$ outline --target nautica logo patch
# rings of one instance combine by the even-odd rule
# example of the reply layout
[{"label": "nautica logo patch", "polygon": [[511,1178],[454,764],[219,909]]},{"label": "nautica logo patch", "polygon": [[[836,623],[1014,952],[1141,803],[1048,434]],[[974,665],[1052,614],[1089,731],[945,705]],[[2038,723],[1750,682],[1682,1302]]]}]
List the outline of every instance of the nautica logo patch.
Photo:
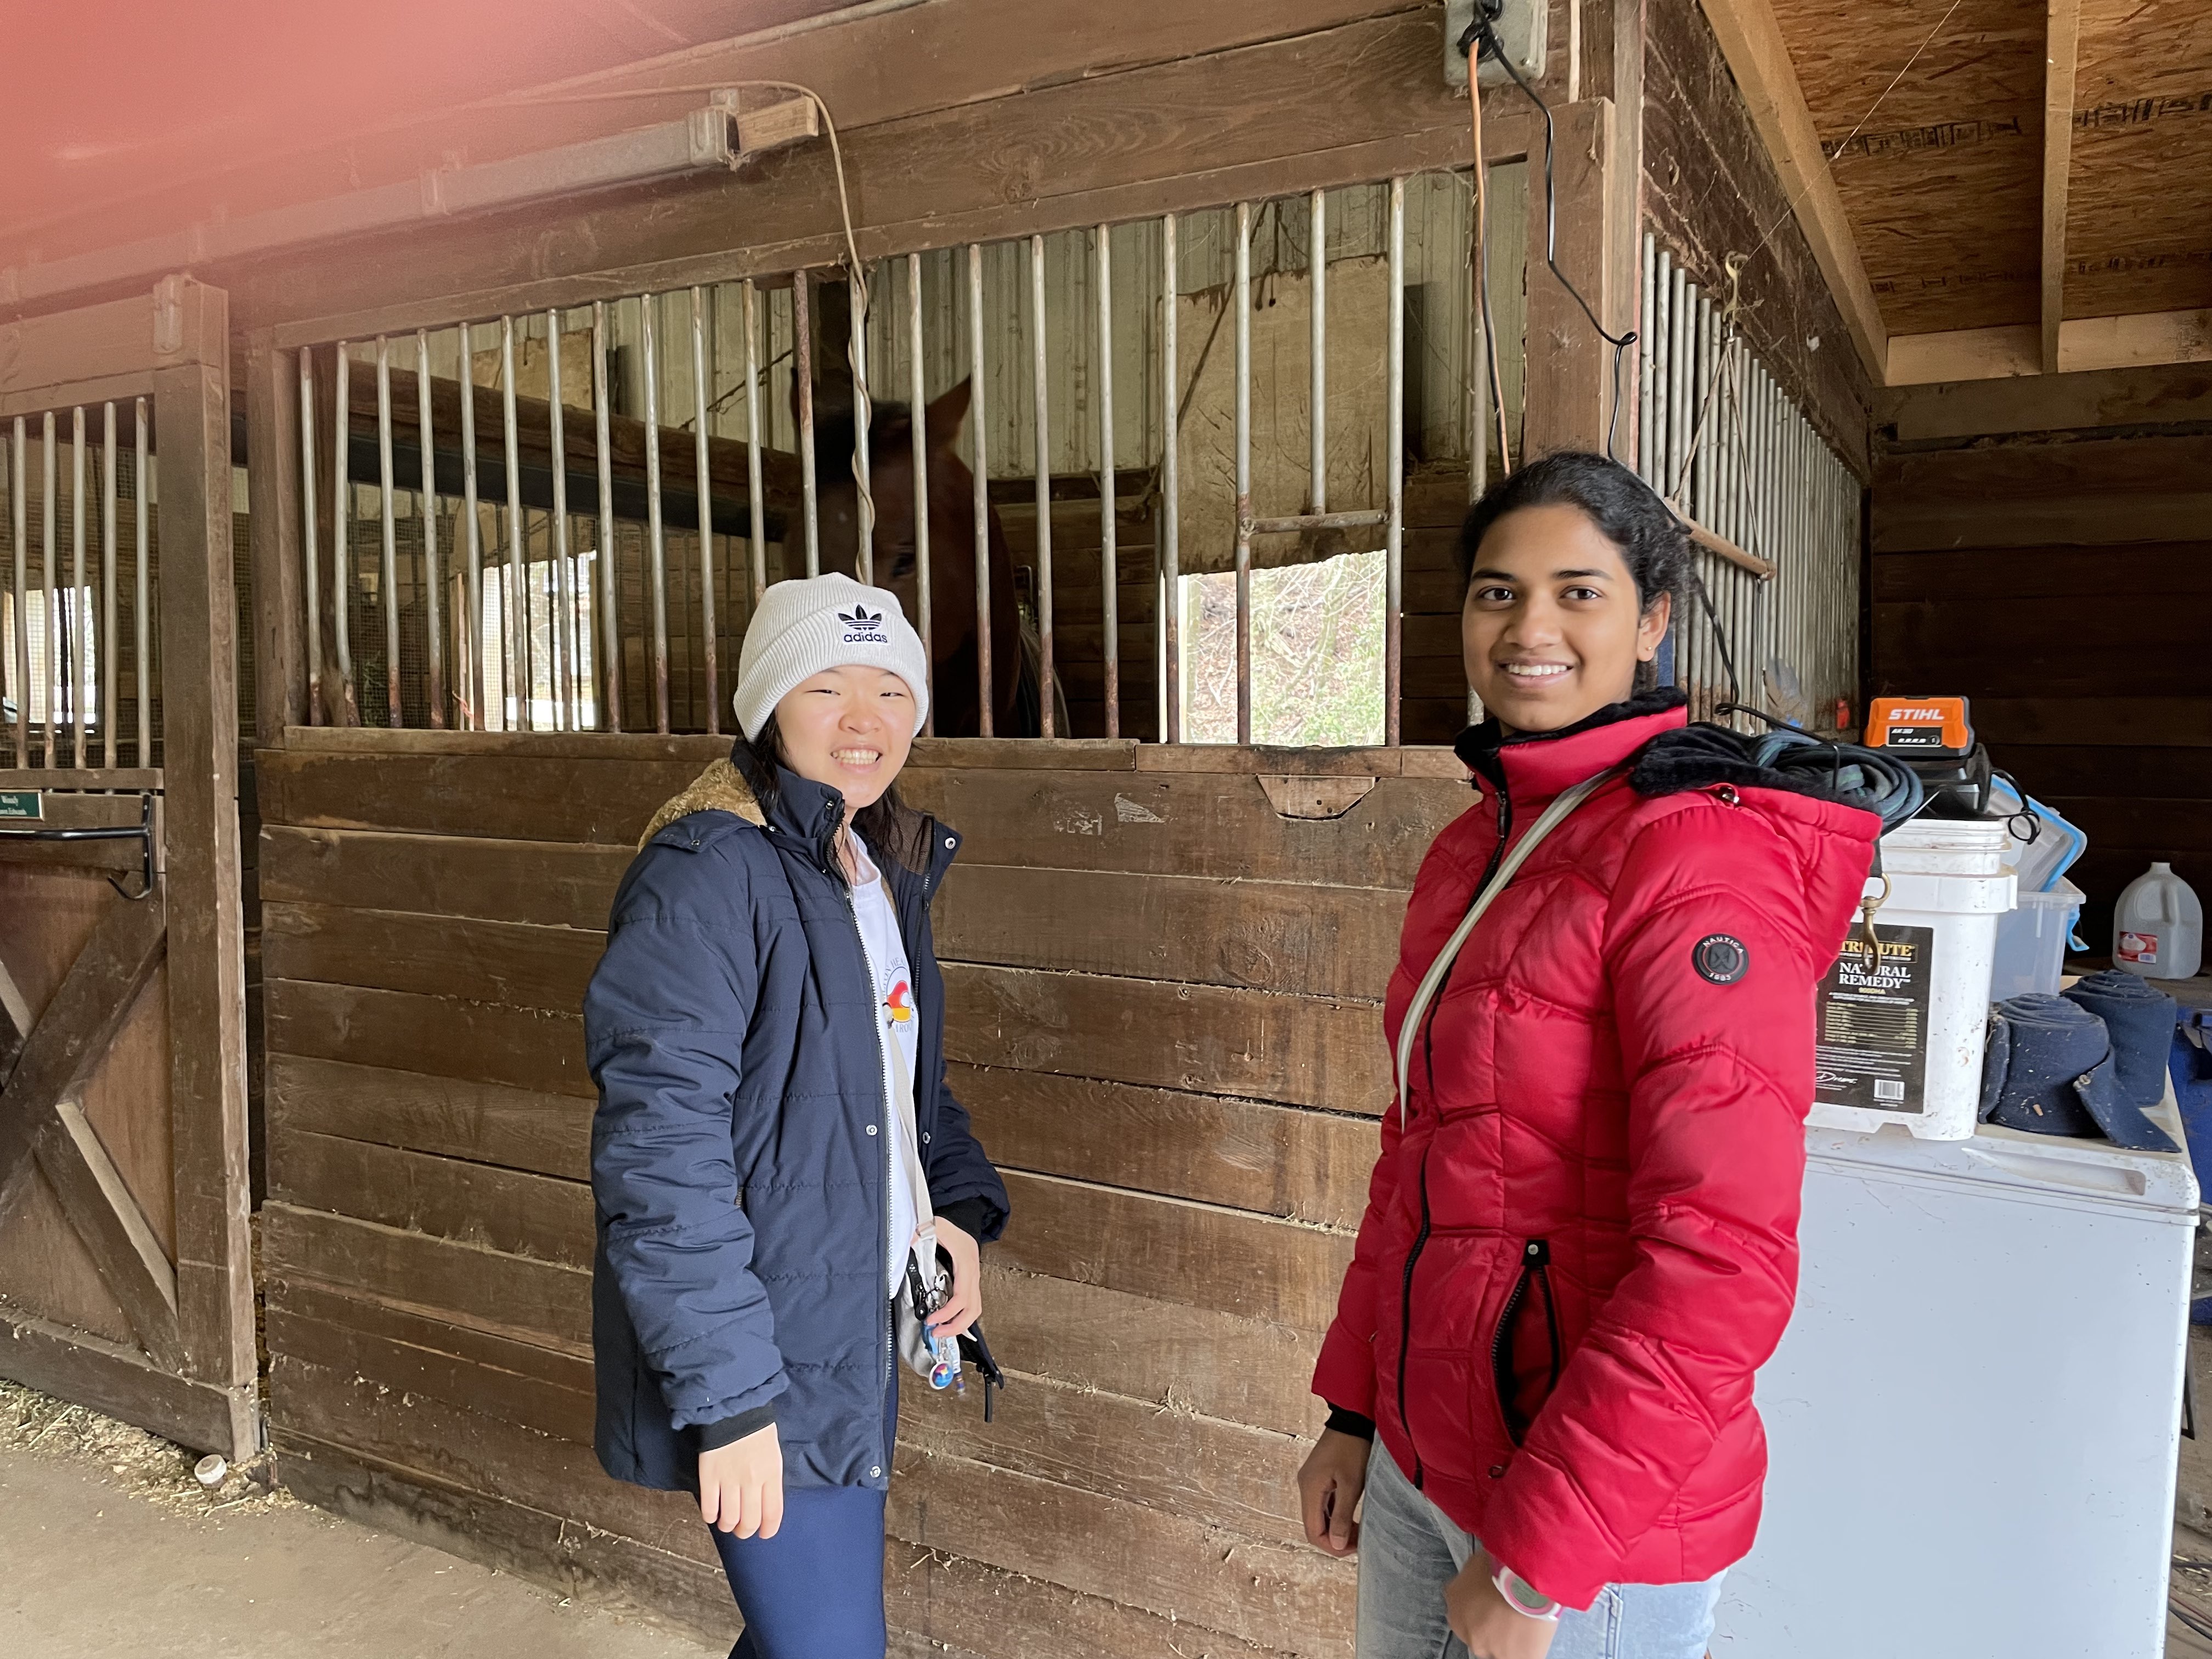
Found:
[{"label": "nautica logo patch", "polygon": [[883,613],[871,611],[864,605],[856,605],[853,612],[837,612],[839,620],[846,626],[841,641],[845,644],[890,644],[888,637],[882,630]]}]

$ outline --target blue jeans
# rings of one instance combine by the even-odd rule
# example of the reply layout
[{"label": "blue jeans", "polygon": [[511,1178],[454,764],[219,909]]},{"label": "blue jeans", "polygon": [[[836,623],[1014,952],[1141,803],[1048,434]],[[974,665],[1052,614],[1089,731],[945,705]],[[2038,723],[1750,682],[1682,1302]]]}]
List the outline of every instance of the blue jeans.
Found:
[{"label": "blue jeans", "polygon": [[[1478,1543],[1411,1484],[1378,1439],[1370,1455],[1359,1531],[1357,1659],[1449,1659],[1468,1651],[1449,1632],[1443,1597],[1444,1586],[1470,1559]],[[1564,1612],[1547,1659],[1702,1659],[1713,1632],[1722,1578],[1702,1583],[1667,1585],[1607,1585],[1588,1610]]]},{"label": "blue jeans", "polygon": [[[741,1539],[716,1528],[710,1531],[745,1626],[730,1659],[884,1659],[888,1638],[883,1593],[886,1494],[866,1487],[786,1488],[783,1520],[775,1537]],[[884,1428],[887,1455],[896,1430],[897,1377],[895,1368]]]}]

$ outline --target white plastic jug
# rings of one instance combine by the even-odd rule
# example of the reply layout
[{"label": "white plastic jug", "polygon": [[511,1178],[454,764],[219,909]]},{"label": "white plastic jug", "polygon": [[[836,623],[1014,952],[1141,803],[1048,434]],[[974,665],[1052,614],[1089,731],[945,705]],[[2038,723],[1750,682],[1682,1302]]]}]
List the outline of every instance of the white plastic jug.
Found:
[{"label": "white plastic jug", "polygon": [[2136,878],[2123,892],[2115,914],[2114,965],[2147,977],[2184,980],[2197,974],[2202,962],[2203,908],[2197,894],[2166,862],[2154,862],[2147,873]]}]

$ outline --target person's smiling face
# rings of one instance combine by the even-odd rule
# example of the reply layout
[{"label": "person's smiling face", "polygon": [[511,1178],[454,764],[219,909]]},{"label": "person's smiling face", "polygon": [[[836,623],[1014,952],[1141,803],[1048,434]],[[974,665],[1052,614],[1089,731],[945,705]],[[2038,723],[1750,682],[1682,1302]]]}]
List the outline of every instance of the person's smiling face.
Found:
[{"label": "person's smiling face", "polygon": [[1671,600],[1662,594],[1648,611],[1642,609],[1635,580],[1619,548],[1578,506],[1553,504],[1517,508],[1492,523],[1476,552],[1462,616],[1463,651],[1468,679],[1485,707],[1510,732],[1559,731],[1632,694],[1638,663],[1653,659],[1667,628]]},{"label": "person's smiling face", "polygon": [[916,705],[912,691],[899,675],[876,667],[856,665],[824,670],[796,686],[776,704],[775,717],[787,765],[800,776],[841,790],[849,815],[874,803],[887,791],[908,757],[916,725]]}]

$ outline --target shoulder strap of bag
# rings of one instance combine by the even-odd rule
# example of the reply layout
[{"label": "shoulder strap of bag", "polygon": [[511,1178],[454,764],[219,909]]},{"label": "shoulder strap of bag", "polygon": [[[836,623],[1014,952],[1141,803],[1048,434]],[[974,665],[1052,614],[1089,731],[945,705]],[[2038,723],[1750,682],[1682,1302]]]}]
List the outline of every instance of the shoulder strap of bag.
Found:
[{"label": "shoulder strap of bag", "polygon": [[1417,1033],[1428,1009],[1478,921],[1546,836],[1602,786],[1623,772],[1617,766],[1597,775],[1561,793],[1504,858],[1489,883],[1482,889],[1416,988],[1399,1035],[1395,1059],[1395,1082],[1401,1129],[1407,1119],[1411,1060]]}]

